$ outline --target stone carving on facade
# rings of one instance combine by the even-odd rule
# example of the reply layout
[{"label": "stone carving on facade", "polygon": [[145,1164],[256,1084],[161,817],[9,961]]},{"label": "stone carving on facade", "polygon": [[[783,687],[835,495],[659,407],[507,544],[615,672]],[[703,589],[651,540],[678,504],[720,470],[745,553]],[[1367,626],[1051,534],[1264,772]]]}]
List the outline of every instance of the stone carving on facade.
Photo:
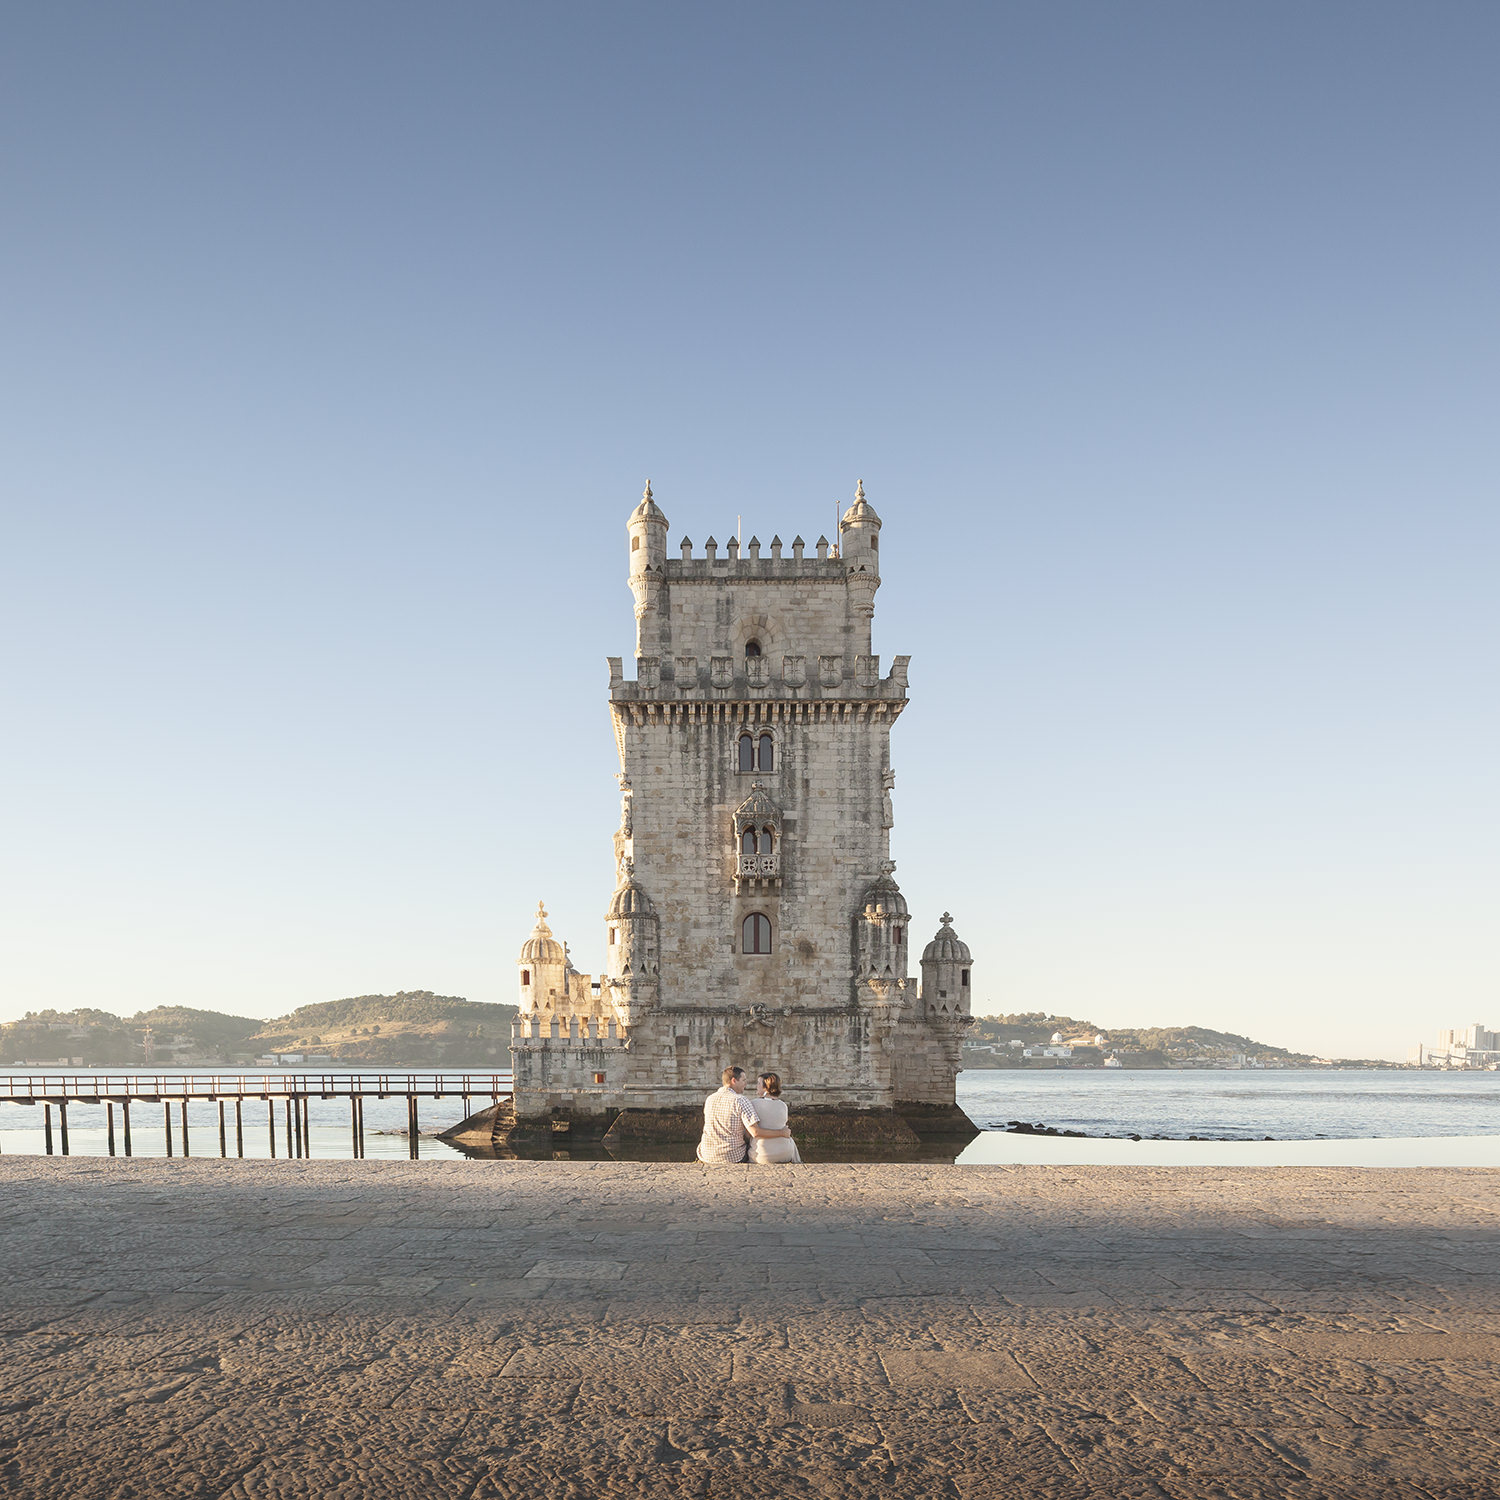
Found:
[{"label": "stone carving on facade", "polygon": [[780,808],[770,796],[763,782],[757,780],[752,784],[751,793],[737,808],[733,823],[733,855],[735,862],[735,883],[737,891],[770,889],[781,885],[782,815]]}]

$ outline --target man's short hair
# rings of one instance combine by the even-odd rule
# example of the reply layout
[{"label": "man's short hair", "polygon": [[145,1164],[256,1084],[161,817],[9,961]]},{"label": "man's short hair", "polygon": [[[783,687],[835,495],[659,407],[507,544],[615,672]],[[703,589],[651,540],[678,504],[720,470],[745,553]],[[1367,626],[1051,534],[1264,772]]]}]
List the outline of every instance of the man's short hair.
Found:
[{"label": "man's short hair", "polygon": [[731,1065],[723,1069],[721,1075],[722,1085],[727,1087],[734,1081],[743,1076],[743,1068]]}]

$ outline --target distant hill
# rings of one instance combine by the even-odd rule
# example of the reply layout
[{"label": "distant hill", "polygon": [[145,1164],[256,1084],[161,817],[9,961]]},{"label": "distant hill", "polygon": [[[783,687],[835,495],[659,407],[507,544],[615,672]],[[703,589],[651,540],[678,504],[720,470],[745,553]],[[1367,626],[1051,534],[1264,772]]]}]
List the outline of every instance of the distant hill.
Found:
[{"label": "distant hill", "polygon": [[509,1004],[472,1002],[419,990],[388,996],[373,995],[307,1005],[278,1020],[266,1023],[248,1039],[258,1052],[287,1050],[329,1055],[337,1062],[423,1065],[492,1063],[496,1067],[509,1066],[510,1029],[519,1007]]},{"label": "distant hill", "polygon": [[1055,1032],[1066,1039],[1091,1039],[1098,1034],[1108,1038],[1100,1053],[1114,1052],[1145,1066],[1179,1065],[1195,1060],[1224,1061],[1238,1055],[1276,1065],[1286,1066],[1319,1061],[1310,1054],[1297,1053],[1240,1035],[1196,1026],[1174,1027],[1098,1027],[1094,1022],[1067,1016],[1034,1012],[977,1017],[969,1040],[1003,1045],[1018,1039],[1028,1046],[1048,1043]]},{"label": "distant hill", "polygon": [[518,1011],[515,1005],[480,1003],[419,990],[387,996],[371,995],[309,1005],[271,1022],[188,1007],[159,1006],[126,1019],[98,1009],[30,1012],[18,1022],[0,1024],[0,1063],[135,1068],[249,1063],[254,1057],[281,1050],[326,1055],[340,1063],[397,1066],[507,1066],[511,1023]]},{"label": "distant hill", "polygon": [[[414,991],[355,997],[311,1004],[270,1022],[189,1007],[160,1005],[126,1020],[100,1009],[32,1012],[18,1022],[0,1024],[0,1063],[135,1068],[250,1063],[255,1057],[278,1051],[327,1056],[339,1065],[501,1068],[509,1066],[510,1029],[518,1007]],[[1237,1054],[1272,1065],[1295,1066],[1320,1060],[1244,1036],[1200,1027],[1100,1027],[1085,1019],[1034,1012],[977,1017],[969,1040],[1001,1047],[995,1065],[1009,1061],[1012,1039],[1029,1046],[1048,1042],[1054,1032],[1089,1041],[1099,1032],[1109,1040],[1096,1059],[1113,1050],[1133,1066],[1160,1067],[1229,1060]],[[970,1056],[968,1065],[990,1065],[980,1056]]]}]

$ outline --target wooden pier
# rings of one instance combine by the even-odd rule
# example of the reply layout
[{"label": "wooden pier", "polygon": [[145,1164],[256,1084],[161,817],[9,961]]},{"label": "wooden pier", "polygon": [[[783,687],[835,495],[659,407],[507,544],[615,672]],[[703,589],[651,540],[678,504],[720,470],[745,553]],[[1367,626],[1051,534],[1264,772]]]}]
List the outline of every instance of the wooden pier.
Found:
[{"label": "wooden pier", "polygon": [[173,1105],[178,1107],[180,1155],[192,1155],[187,1107],[190,1101],[218,1104],[217,1155],[244,1157],[246,1130],[257,1128],[244,1117],[247,1102],[265,1103],[270,1157],[277,1157],[278,1129],[284,1129],[284,1156],[302,1159],[310,1154],[310,1101],[349,1100],[351,1153],[356,1160],[365,1156],[364,1099],[406,1098],[409,1158],[419,1159],[419,1099],[461,1098],[466,1118],[471,1112],[470,1100],[498,1101],[511,1098],[510,1074],[430,1073],[281,1073],[257,1075],[0,1075],[0,1102],[42,1106],[45,1153],[69,1155],[68,1104],[105,1106],[107,1155],[132,1156],[132,1106],[162,1106],[167,1157],[174,1156]]}]

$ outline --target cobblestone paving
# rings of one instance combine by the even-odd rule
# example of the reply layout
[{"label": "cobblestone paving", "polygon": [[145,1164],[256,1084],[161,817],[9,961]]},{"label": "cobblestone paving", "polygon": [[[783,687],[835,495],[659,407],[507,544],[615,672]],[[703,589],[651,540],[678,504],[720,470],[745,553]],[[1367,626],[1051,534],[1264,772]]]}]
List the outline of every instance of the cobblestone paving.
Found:
[{"label": "cobblestone paving", "polygon": [[1378,1496],[1455,1500],[1500,1495],[1500,1172],[878,1166],[704,1169],[693,1165],[37,1160],[0,1160],[0,1494],[15,1497],[610,1497],[953,1497],[957,1500],[1313,1500]]}]

